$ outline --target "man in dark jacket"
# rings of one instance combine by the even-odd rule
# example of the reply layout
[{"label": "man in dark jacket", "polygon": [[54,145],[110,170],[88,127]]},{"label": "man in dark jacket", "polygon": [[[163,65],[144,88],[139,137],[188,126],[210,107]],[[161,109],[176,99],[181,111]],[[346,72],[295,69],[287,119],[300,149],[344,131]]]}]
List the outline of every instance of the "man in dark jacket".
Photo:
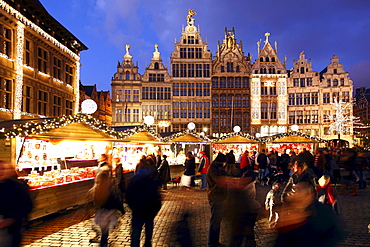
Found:
[{"label": "man in dark jacket", "polygon": [[160,165],[158,168],[158,172],[160,180],[162,185],[162,189],[165,190],[167,189],[167,182],[171,181],[170,170],[169,164],[167,160],[167,156],[165,155],[163,155],[163,160],[162,160]]},{"label": "man in dark jacket", "polygon": [[161,197],[158,188],[158,184],[153,174],[157,172],[155,169],[144,160],[140,160],[140,161],[136,168],[135,175],[130,180],[126,193],[126,200],[132,211],[132,221],[131,244],[132,247],[140,247],[140,237],[143,225],[145,225],[145,242],[144,246],[151,246],[151,242],[154,226],[154,219],[161,207]]},{"label": "man in dark jacket", "polygon": [[208,247],[215,247],[220,245],[219,240],[220,234],[220,230],[222,218],[223,205],[227,195],[227,174],[225,170],[225,167],[227,163],[227,159],[225,155],[219,153],[215,160],[213,161],[208,170],[207,175],[207,194],[211,211],[211,215],[208,236]]}]

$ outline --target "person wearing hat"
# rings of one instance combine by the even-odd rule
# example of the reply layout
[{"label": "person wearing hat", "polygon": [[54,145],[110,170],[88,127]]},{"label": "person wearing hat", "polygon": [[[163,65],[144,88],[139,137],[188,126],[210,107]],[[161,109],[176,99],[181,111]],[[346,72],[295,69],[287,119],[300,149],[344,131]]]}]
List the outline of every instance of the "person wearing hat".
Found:
[{"label": "person wearing hat", "polygon": [[167,156],[165,155],[163,155],[163,159],[161,162],[160,166],[158,167],[158,171],[162,186],[162,189],[165,190],[167,189],[167,182],[171,181],[170,170],[169,164],[167,160]]},{"label": "person wearing hat", "polygon": [[211,164],[207,172],[206,178],[207,180],[207,194],[210,207],[211,211],[211,215],[209,227],[208,238],[208,246],[213,247],[220,246],[219,240],[222,217],[223,205],[227,195],[227,172],[225,171],[225,167],[227,163],[227,158],[223,153],[219,153],[215,160]]},{"label": "person wearing hat", "polygon": [[199,153],[201,157],[200,160],[200,164],[198,170],[199,173],[201,173],[201,189],[206,189],[207,183],[206,175],[210,165],[209,159],[204,151],[202,151]]}]

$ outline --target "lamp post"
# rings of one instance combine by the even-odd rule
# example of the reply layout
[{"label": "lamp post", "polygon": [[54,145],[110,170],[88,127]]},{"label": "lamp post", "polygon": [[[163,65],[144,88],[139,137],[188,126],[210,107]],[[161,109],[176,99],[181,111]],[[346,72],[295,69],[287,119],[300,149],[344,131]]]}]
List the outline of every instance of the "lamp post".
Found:
[{"label": "lamp post", "polygon": [[187,126],[187,128],[191,131],[193,131],[194,130],[196,126],[195,125],[193,122],[189,122]]},{"label": "lamp post", "polygon": [[233,130],[236,134],[237,133],[241,131],[241,127],[237,125],[235,126],[234,126]]},{"label": "lamp post", "polygon": [[296,132],[297,130],[298,132],[299,126],[297,125],[292,125],[291,128],[291,130]]},{"label": "lamp post", "polygon": [[148,115],[144,117],[144,123],[149,126],[153,125],[155,120],[154,121],[154,117],[150,115]]}]

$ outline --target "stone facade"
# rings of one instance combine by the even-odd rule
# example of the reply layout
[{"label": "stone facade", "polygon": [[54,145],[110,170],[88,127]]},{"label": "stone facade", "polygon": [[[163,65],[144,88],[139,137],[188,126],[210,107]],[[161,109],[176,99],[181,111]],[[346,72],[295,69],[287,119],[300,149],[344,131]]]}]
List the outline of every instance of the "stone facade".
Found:
[{"label": "stone facade", "polygon": [[0,0],[0,44],[0,99],[0,120],[6,120],[26,118],[53,117],[73,114],[78,111],[79,103],[79,86],[80,52],[88,48],[51,16],[47,12],[38,0]]}]

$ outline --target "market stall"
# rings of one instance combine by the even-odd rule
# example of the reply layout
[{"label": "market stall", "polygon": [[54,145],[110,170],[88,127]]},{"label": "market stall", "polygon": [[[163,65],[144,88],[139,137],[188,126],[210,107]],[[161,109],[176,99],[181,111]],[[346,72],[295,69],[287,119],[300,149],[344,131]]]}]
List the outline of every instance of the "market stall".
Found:
[{"label": "market stall", "polygon": [[112,148],[112,141],[117,139],[117,133],[103,123],[86,114],[78,114],[73,116],[66,116],[58,118],[48,119],[17,120],[0,122],[1,134],[3,138],[0,148],[0,153],[4,160],[13,164],[20,175],[28,184],[35,203],[33,211],[30,215],[31,220],[75,206],[86,202],[86,194],[93,184],[93,180],[97,169],[98,159],[101,153],[110,153]]},{"label": "market stall", "polygon": [[312,152],[321,145],[326,145],[328,142],[328,140],[321,138],[317,136],[312,136],[296,131],[290,131],[290,132],[278,134],[272,136],[268,136],[260,138],[261,142],[265,143],[268,150],[272,150],[277,151],[280,153],[285,149],[288,154],[290,151],[294,151],[297,154],[301,152],[304,148],[309,151]]},{"label": "market stall", "polygon": [[198,165],[199,161],[198,155],[200,151],[204,151],[208,154],[209,158],[211,152],[210,148],[211,140],[201,133],[198,133],[193,130],[187,130],[173,134],[167,137],[163,138],[163,142],[169,145],[164,147],[171,156],[170,166],[171,172],[171,177],[180,177],[183,173],[184,168],[183,168],[186,157],[186,153],[190,151],[193,153],[196,158],[196,162]]}]

